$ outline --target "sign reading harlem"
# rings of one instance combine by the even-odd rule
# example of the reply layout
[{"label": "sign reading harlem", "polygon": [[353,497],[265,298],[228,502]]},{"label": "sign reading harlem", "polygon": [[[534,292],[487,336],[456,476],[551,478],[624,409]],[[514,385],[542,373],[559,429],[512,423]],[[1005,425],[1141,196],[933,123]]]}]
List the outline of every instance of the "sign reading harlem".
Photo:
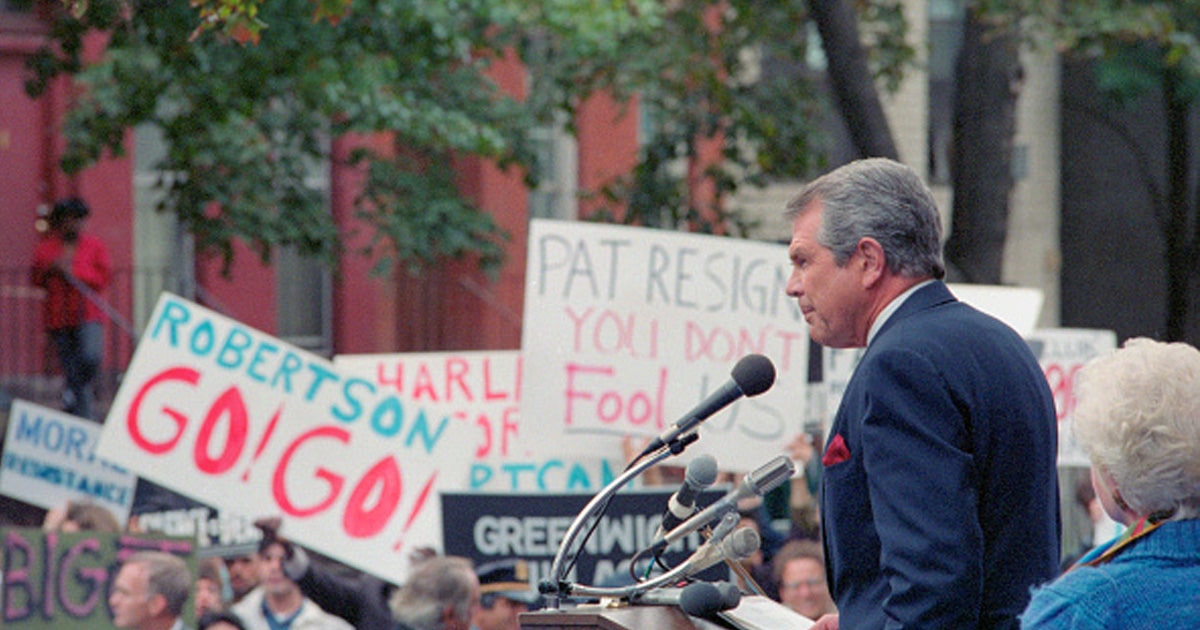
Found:
[{"label": "sign reading harlem", "polygon": [[432,515],[428,499],[444,466],[457,477],[463,464],[449,446],[464,424],[382,391],[370,380],[340,373],[331,362],[169,293],[159,300],[110,411],[97,453],[166,487],[223,510],[252,517],[278,514],[284,518],[289,537],[306,546],[389,580],[401,582],[408,571],[409,530]]},{"label": "sign reading harlem", "polygon": [[740,402],[706,422],[700,430],[702,438],[688,453],[712,452],[724,468],[748,470],[802,429],[809,338],[796,302],[784,293],[791,266],[784,245],[678,232],[591,223],[536,220],[530,226],[522,350],[525,360],[521,414],[527,426],[535,425],[563,440],[547,439],[556,448],[595,448],[597,436],[656,435],[729,379],[731,368],[747,354],[763,354],[773,362],[778,376],[774,388],[762,396]]}]

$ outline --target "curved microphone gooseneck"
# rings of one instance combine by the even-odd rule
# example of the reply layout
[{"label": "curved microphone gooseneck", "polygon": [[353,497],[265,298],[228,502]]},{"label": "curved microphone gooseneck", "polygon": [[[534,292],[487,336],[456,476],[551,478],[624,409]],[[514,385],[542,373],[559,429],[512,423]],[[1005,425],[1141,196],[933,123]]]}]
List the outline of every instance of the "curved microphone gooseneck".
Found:
[{"label": "curved microphone gooseneck", "polygon": [[669,456],[681,453],[686,446],[698,439],[697,428],[704,420],[743,396],[755,396],[764,392],[774,384],[776,368],[766,356],[754,354],[743,357],[733,368],[730,381],[714,392],[660,436],[628,465],[625,471],[594,496],[570,525],[553,560],[548,580],[543,581],[538,587],[547,598],[547,609],[557,609],[559,594],[569,595],[575,587],[565,581],[567,557],[585,523],[591,518],[599,519],[611,498],[632,479]]}]

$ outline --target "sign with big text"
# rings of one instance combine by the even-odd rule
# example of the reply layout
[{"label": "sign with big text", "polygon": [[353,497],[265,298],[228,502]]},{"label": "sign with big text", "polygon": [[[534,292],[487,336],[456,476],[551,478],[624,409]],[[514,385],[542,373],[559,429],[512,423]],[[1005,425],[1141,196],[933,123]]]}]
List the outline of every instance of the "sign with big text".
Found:
[{"label": "sign with big text", "polygon": [[704,422],[699,431],[701,439],[688,450],[688,457],[707,451],[716,457],[724,470],[744,471],[757,467],[802,429],[806,391],[808,344],[806,326],[795,300],[784,293],[791,266],[785,245],[643,228],[579,222],[536,220],[530,226],[522,343],[524,361],[521,414],[525,424],[545,437],[538,444],[553,451],[618,452],[620,435],[655,436],[730,379],[730,370],[744,355],[763,354],[773,362],[778,377],[772,389],[760,396],[738,402]]},{"label": "sign with big text", "polygon": [[[120,565],[131,555],[140,551],[163,551],[184,558],[193,577],[196,573],[193,543],[189,540],[119,533],[83,532],[67,533],[28,528],[0,528],[3,546],[2,598],[2,626],[6,628],[70,630],[101,630],[114,627],[108,597]],[[193,606],[190,600],[184,606],[184,623],[191,623]]]},{"label": "sign with big text", "polygon": [[383,391],[442,414],[469,428],[449,436],[441,447],[467,463],[456,477],[448,469],[441,474],[429,499],[434,518],[424,519],[408,534],[414,539],[422,539],[427,546],[441,547],[440,492],[596,493],[614,479],[624,467],[620,452],[609,453],[610,457],[583,453],[550,453],[536,445],[547,437],[535,427],[526,427],[519,415],[522,365],[521,352],[515,351],[487,351],[342,355],[334,356],[334,364],[342,374],[372,381]]},{"label": "sign with big text", "polygon": [[469,458],[469,467],[461,478],[440,477],[438,490],[484,492],[596,492],[612,481],[624,466],[621,453],[615,452],[606,457],[596,454],[547,453],[539,444],[547,437],[536,427],[526,427],[519,414],[521,389],[522,357],[520,352],[500,350],[449,352],[341,355],[334,356],[334,364],[342,373],[370,380],[382,390],[442,413],[468,426],[470,430],[448,437],[464,439],[450,450]]},{"label": "sign with big text", "polygon": [[0,493],[38,507],[49,509],[60,507],[70,500],[92,502],[109,510],[122,525],[127,521],[133,502],[137,478],[133,473],[96,456],[95,450],[103,428],[100,424],[23,400],[13,400],[9,415],[0,476]]},{"label": "sign with big text", "polygon": [[[535,589],[542,580],[551,579],[553,561],[572,523],[591,498],[585,495],[449,493],[443,496],[443,510],[446,514],[445,549],[447,554],[470,557],[477,566],[498,560],[523,559],[529,563],[531,588]],[[632,583],[629,566],[639,552],[650,547],[673,489],[648,488],[623,492],[614,495],[590,536],[577,538],[569,551],[575,559],[568,577],[569,581],[590,586],[615,586]],[[666,549],[662,559],[669,566],[677,565],[697,550],[705,539],[695,531]],[[729,571],[723,564],[700,575],[704,579],[728,579]],[[697,505],[708,505],[722,495],[718,488],[701,492]],[[643,569],[650,556],[642,553],[637,568]]]},{"label": "sign with big text", "polygon": [[464,423],[383,391],[370,380],[341,374],[331,362],[169,293],[159,300],[111,408],[97,453],[167,488],[223,510],[250,516],[279,515],[284,519],[287,535],[297,542],[384,579],[401,582],[408,571],[409,530],[431,514],[428,499],[442,473],[459,476],[466,460],[449,448],[463,441],[453,435],[470,428]]}]

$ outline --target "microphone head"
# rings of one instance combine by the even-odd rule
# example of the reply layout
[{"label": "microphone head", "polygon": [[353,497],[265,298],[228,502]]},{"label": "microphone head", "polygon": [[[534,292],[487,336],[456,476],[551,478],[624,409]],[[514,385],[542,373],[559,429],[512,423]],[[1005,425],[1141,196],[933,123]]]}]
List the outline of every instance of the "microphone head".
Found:
[{"label": "microphone head", "polygon": [[766,357],[760,354],[753,354],[743,357],[732,369],[731,377],[745,397],[757,396],[771,388],[775,381],[776,373],[773,363]]},{"label": "microphone head", "polygon": [[740,601],[742,594],[740,589],[734,583],[722,581],[715,584],[722,597],[722,610],[730,610],[736,608],[740,605]]},{"label": "microphone head", "polygon": [[687,464],[685,471],[685,478],[688,485],[696,489],[706,488],[712,485],[715,481],[718,475],[718,465],[715,457],[709,454],[701,454]]},{"label": "microphone head", "polygon": [[756,531],[748,527],[744,527],[734,531],[727,542],[729,554],[736,559],[740,559],[748,557],[760,548],[761,544],[761,537]]},{"label": "microphone head", "polygon": [[795,473],[795,464],[785,455],[780,455],[763,465],[748,474],[744,481],[756,494],[762,495],[780,485]]},{"label": "microphone head", "polygon": [[679,595],[679,605],[682,611],[691,616],[706,617],[725,610],[724,605],[724,597],[718,588],[713,584],[706,582],[695,582],[682,588]]}]

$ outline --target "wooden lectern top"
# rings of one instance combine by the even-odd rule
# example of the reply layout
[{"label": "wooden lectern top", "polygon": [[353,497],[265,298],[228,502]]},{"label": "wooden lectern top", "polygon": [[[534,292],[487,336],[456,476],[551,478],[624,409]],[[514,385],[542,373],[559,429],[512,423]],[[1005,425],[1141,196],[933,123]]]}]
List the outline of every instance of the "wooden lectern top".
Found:
[{"label": "wooden lectern top", "polygon": [[578,607],[520,613],[519,619],[522,630],[574,630],[595,628],[601,630],[726,630],[730,626],[685,614],[679,607],[667,605],[643,605],[612,607],[603,607],[596,605],[583,605]]}]

